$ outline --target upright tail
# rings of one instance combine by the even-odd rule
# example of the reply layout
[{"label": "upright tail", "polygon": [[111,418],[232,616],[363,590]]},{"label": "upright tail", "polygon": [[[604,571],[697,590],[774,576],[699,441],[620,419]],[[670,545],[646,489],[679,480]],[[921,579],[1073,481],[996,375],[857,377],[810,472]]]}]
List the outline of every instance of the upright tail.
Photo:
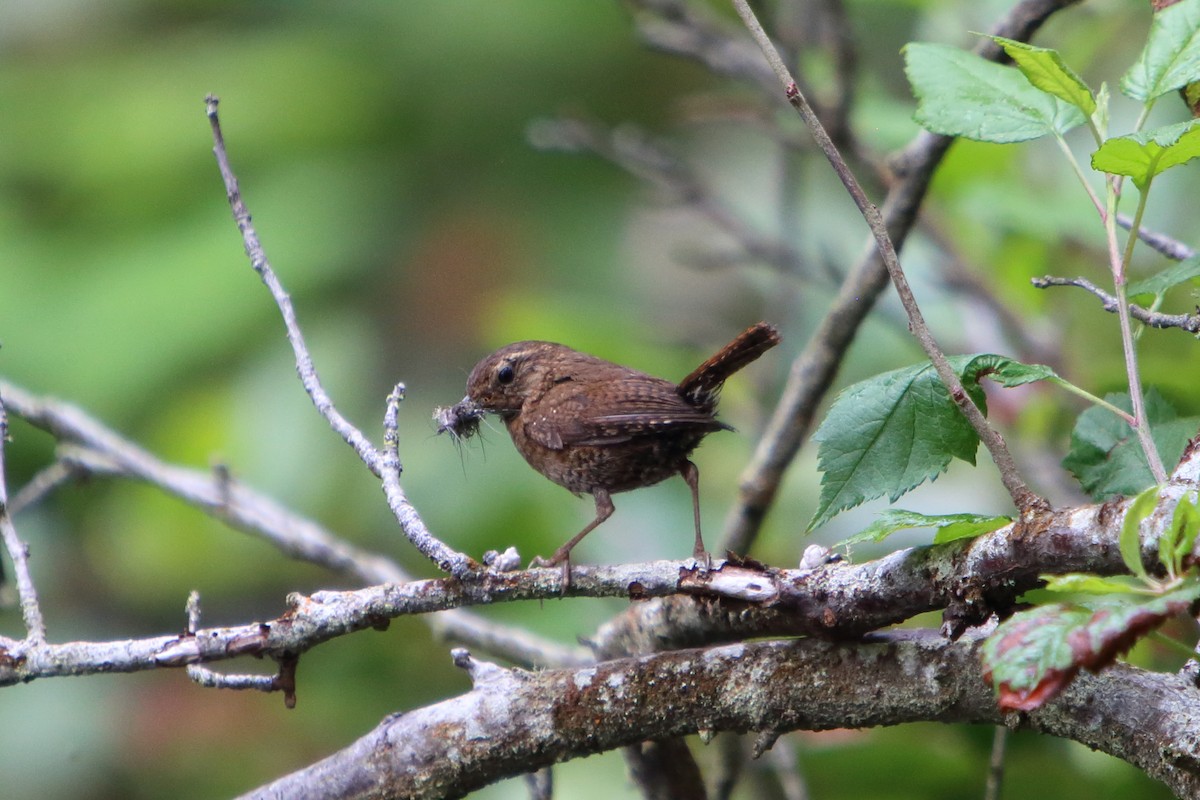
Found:
[{"label": "upright tail", "polygon": [[744,331],[680,382],[678,392],[692,404],[703,407],[713,405],[725,380],[734,373],[760,357],[764,352],[778,344],[782,340],[776,328],[769,323],[759,322]]}]

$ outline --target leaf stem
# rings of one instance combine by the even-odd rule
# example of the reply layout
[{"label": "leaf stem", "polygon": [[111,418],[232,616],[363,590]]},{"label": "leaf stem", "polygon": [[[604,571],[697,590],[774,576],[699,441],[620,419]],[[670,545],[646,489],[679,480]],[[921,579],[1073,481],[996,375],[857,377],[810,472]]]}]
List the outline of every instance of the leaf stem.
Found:
[{"label": "leaf stem", "polygon": [[[1126,290],[1128,269],[1137,237],[1134,233],[1128,235],[1124,252],[1118,255],[1116,232],[1116,206],[1118,190],[1114,178],[1110,175],[1109,180],[1105,226],[1109,242],[1109,248],[1126,371],[1134,419],[1132,426],[1137,435],[1156,484],[1166,483],[1167,473],[1153,439],[1146,413],[1130,313]],[[1140,229],[1150,186],[1148,181],[1146,186],[1139,189],[1139,199],[1132,225],[1132,231]]]},{"label": "leaf stem", "polygon": [[1119,417],[1131,426],[1136,425],[1136,420],[1133,415],[1059,376],[1054,376],[1049,379],[1065,390],[1111,412]]},{"label": "leaf stem", "polygon": [[[1074,173],[1098,212],[1103,216],[1105,215],[1105,206],[1090,184],[1087,175],[1084,171],[1062,135],[1056,132],[1054,136],[1055,141],[1063,152]],[[1092,126],[1093,131],[1097,130]]]}]

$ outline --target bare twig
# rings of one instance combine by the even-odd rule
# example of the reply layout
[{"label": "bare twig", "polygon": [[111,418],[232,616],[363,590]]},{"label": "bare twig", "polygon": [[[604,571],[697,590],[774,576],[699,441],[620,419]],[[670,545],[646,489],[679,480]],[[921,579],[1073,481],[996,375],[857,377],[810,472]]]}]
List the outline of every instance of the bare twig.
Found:
[{"label": "bare twig", "polygon": [[587,152],[597,155],[670,196],[674,201],[692,209],[711,224],[731,237],[749,258],[758,260],[784,272],[795,273],[802,269],[801,255],[786,243],[756,231],[715,196],[710,188],[683,162],[634,126],[626,124],[611,132],[578,119],[540,120],[530,127],[528,138],[535,148],[568,152]]},{"label": "bare twig", "polygon": [[[201,686],[211,688],[272,692],[280,690],[280,682],[276,675],[246,674],[221,674],[202,664],[189,664],[186,669],[189,679]],[[199,629],[200,615],[200,600],[198,592],[193,591],[189,595],[186,606],[187,616],[187,633],[194,637]],[[294,691],[290,698],[289,707],[294,707]]]},{"label": "bare twig", "polygon": [[339,413],[321,383],[299,327],[290,297],[284,289],[271,267],[253,226],[250,214],[241,196],[238,181],[230,165],[217,112],[219,99],[210,94],[206,99],[206,113],[209,119],[214,140],[214,151],[234,218],[243,239],[245,250],[253,268],[270,291],[283,317],[289,341],[292,346],[299,376],[306,391],[317,409],[335,431],[355,450],[362,461],[376,476],[380,474],[379,453],[364,435]]},{"label": "bare twig", "polygon": [[408,500],[400,483],[401,464],[398,452],[398,407],[404,396],[405,388],[403,384],[397,384],[387,401],[384,423],[384,450],[378,466],[389,506],[405,534],[414,547],[444,571],[458,578],[466,578],[479,572],[482,568],[479,563],[447,546],[431,534],[416,510]]},{"label": "bare twig", "polygon": [[768,761],[778,779],[781,790],[785,800],[808,800],[809,796],[808,787],[798,761],[797,749],[792,737],[781,737],[770,750]]},{"label": "bare twig", "polygon": [[46,629],[28,562],[29,554],[27,546],[20,539],[9,511],[4,453],[8,437],[7,392],[0,390],[0,534],[12,562],[20,606],[26,630],[26,643],[37,646],[45,642]]},{"label": "bare twig", "polygon": [[[1150,230],[1143,226],[1138,229],[1138,237],[1152,249],[1173,260],[1180,261],[1193,257],[1197,251],[1187,245],[1165,234]],[[1118,225],[1127,230],[1131,230],[1133,222],[1132,217],[1126,214],[1118,214],[1116,220]]]},{"label": "bare twig", "polygon": [[755,47],[742,37],[734,35],[736,29],[704,8],[704,4],[680,0],[627,0],[626,4],[632,9],[638,31],[648,45],[664,52],[695,59],[717,75],[735,78],[755,86],[767,95],[775,94],[774,76],[762,61]]},{"label": "bare twig", "polygon": [[552,769],[548,767],[525,774],[525,781],[530,794],[531,800],[552,800],[554,786]]},{"label": "bare twig", "polygon": [[993,742],[990,757],[984,796],[984,800],[1000,800],[1002,787],[1007,743],[1010,733],[1004,725],[997,725],[994,729]]},{"label": "bare twig", "polygon": [[362,433],[340,414],[320,383],[311,357],[306,346],[289,297],[271,268],[252,225],[250,214],[241,197],[237,179],[230,166],[217,112],[218,98],[210,94],[206,99],[206,111],[214,136],[214,150],[230,204],[252,266],[270,290],[282,314],[295,357],[299,376],[314,405],[335,431],[354,448],[363,462],[375,475],[384,479],[385,492],[404,533],[415,546],[441,568],[460,578],[478,571],[479,565],[468,557],[453,550],[432,536],[415,510],[405,497],[399,483],[400,462],[395,449],[395,413],[389,399],[392,445],[389,456],[382,455]]},{"label": "bare twig", "polygon": [[9,513],[14,516],[23,509],[34,506],[49,494],[75,477],[75,473],[69,465],[61,460],[57,460],[39,472],[15,493],[9,505]]},{"label": "bare twig", "polygon": [[[1158,328],[1178,328],[1192,334],[1200,334],[1200,313],[1171,315],[1152,311],[1131,302],[1128,306],[1130,316],[1151,327]],[[1109,312],[1116,313],[1119,309],[1119,300],[1114,296],[1083,277],[1069,278],[1047,276],[1031,279],[1032,285],[1038,288],[1047,288],[1059,286],[1074,286],[1088,291],[1101,300],[1103,309]]]}]

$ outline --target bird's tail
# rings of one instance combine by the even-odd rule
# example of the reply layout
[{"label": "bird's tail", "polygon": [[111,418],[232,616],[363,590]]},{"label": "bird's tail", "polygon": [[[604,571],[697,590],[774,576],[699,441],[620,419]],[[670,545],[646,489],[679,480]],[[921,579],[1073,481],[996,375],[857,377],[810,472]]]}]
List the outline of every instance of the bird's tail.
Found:
[{"label": "bird's tail", "polygon": [[759,322],[744,331],[680,382],[679,393],[695,405],[704,406],[714,403],[724,381],[736,372],[761,356],[764,352],[781,342],[779,331],[769,323]]}]

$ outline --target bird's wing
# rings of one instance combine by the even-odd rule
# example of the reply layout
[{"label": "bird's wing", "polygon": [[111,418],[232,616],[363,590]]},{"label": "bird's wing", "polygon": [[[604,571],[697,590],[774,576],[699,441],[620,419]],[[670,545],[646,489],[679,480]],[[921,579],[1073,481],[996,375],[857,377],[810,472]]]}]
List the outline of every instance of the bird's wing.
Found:
[{"label": "bird's wing", "polygon": [[696,409],[677,393],[673,384],[650,376],[625,375],[611,391],[597,391],[597,385],[585,386],[568,382],[555,386],[539,404],[540,411],[525,426],[530,438],[554,450],[570,445],[600,446],[618,444],[642,436],[678,430],[713,431],[729,427],[714,419],[712,415]]}]

